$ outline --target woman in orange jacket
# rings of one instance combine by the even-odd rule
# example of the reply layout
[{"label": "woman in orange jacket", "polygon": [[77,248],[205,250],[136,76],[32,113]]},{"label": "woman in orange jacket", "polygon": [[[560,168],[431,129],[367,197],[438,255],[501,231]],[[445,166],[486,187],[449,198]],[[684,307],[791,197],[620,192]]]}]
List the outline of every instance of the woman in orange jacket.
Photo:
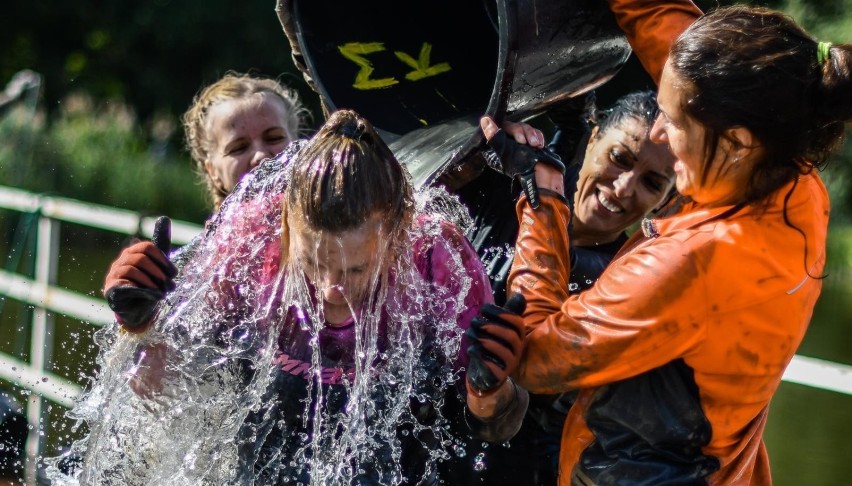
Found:
[{"label": "woman in orange jacket", "polygon": [[[567,226],[571,213],[564,200],[561,173],[542,163],[535,166],[541,205],[535,210],[524,196],[516,206],[521,227],[509,286],[527,299],[510,298],[514,310],[487,306],[471,325],[472,353],[467,378],[479,418],[498,420],[516,392],[511,380],[537,394],[581,389],[564,427],[560,463],[560,484],[771,484],[768,459],[762,437],[770,401],[807,328],[821,289],[829,208],[827,192],[817,172],[842,141],[845,125],[852,117],[852,46],[818,42],[780,12],[757,7],[737,6],[716,9],[696,21],[676,41],[663,70],[658,99],[662,111],[650,134],[655,141],[668,144],[675,157],[676,187],[684,197],[679,213],[665,219],[647,220],[588,292],[569,297],[566,290],[569,271]],[[488,140],[499,128],[487,117],[481,124]]]}]

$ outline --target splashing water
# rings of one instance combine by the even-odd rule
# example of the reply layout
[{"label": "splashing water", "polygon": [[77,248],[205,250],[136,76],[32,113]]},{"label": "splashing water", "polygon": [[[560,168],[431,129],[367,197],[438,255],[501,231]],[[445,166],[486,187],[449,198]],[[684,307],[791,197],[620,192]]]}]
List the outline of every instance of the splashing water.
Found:
[{"label": "splashing water", "polygon": [[452,404],[462,400],[460,316],[472,307],[466,299],[473,282],[446,229],[449,222],[466,231],[472,222],[455,198],[438,189],[421,190],[416,199],[415,224],[400,241],[380,242],[397,250],[384,256],[370,276],[371,291],[363,304],[352,303],[352,321],[341,327],[327,326],[319,294],[294,258],[280,266],[282,229],[281,202],[289,177],[288,162],[299,146],[295,143],[280,158],[267,161],[243,179],[204,233],[174,260],[182,270],[175,290],[168,295],[151,330],[138,337],[110,325],[97,332],[99,373],[68,415],[90,433],[74,444],[69,453],[82,459],[70,475],[60,472],[60,457],[46,459],[48,477],[57,485],[97,484],[130,485],[308,484],[312,485],[393,484],[436,477],[439,462],[459,453],[460,437],[453,425]]}]

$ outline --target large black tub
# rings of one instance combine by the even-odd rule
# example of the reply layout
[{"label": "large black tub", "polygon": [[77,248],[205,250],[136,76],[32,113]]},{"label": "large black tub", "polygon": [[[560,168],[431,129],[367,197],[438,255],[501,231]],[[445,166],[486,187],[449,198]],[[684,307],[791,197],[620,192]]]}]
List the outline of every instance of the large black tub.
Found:
[{"label": "large black tub", "polygon": [[580,95],[603,84],[616,74],[632,52],[604,0],[555,1],[531,0],[436,0],[420,2],[381,0],[278,0],[277,13],[293,51],[293,59],[312,88],[319,94],[325,112],[351,107],[369,119],[382,133],[401,162],[405,163],[417,186],[434,182],[443,172],[459,169],[482,144],[477,120],[486,113],[500,120],[527,120],[542,113],[561,100]]}]

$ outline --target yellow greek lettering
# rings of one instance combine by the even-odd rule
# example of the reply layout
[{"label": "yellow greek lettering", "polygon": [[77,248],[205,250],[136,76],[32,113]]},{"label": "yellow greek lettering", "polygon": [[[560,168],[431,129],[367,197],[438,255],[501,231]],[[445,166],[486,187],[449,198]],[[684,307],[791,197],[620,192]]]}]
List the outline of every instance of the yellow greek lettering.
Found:
[{"label": "yellow greek lettering", "polygon": [[403,51],[393,51],[397,58],[414,70],[406,74],[405,78],[411,81],[415,81],[452,70],[449,64],[445,62],[431,65],[431,55],[432,45],[424,42],[417,60]]},{"label": "yellow greek lettering", "polygon": [[388,78],[372,79],[370,77],[375,70],[372,64],[365,56],[376,52],[380,52],[385,50],[384,44],[379,42],[367,43],[351,42],[337,47],[343,56],[356,64],[361,68],[357,74],[353,85],[354,89],[367,90],[384,88],[398,83],[399,81],[392,77]]}]

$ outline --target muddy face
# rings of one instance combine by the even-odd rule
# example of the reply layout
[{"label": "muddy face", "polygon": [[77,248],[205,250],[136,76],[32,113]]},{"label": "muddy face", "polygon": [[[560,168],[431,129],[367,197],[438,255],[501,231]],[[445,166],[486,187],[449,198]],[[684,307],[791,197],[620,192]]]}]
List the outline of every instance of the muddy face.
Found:
[{"label": "muddy face", "polygon": [[666,146],[653,143],[648,136],[650,127],[639,119],[630,117],[602,132],[594,131],[587,147],[583,166],[580,171],[575,198],[573,229],[572,237],[575,244],[582,245],[611,242],[617,238],[622,231],[639,220],[661,203],[671,188],[674,180],[673,159]]}]

